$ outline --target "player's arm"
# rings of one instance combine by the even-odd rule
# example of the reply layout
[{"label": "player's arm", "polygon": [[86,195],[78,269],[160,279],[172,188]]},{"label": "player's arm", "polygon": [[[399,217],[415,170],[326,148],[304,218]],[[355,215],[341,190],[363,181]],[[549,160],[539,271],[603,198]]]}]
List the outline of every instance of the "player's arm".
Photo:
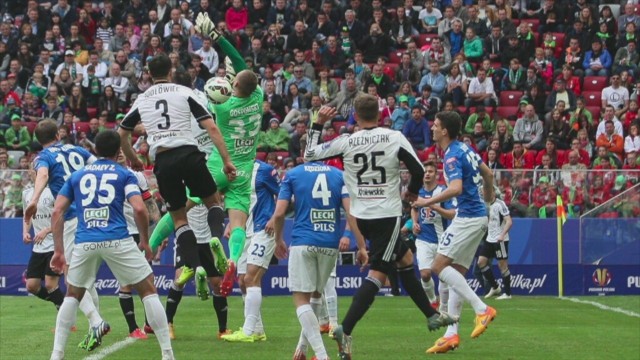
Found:
[{"label": "player's arm", "polygon": [[485,203],[486,202],[490,204],[495,201],[494,184],[494,176],[492,171],[483,162],[479,166],[480,173],[483,179],[483,191]]},{"label": "player's arm", "polygon": [[304,158],[307,161],[320,160],[342,155],[348,144],[347,140],[349,135],[345,134],[329,142],[320,145],[320,140],[324,124],[337,115],[335,108],[324,106],[319,111],[316,121],[312,125],[308,133],[307,145],[305,149]]},{"label": "player's arm", "polygon": [[450,179],[449,186],[445,190],[438,194],[432,197],[428,198],[419,198],[413,203],[413,207],[431,207],[435,204],[443,202],[458,196],[462,193],[462,178],[456,179]]},{"label": "player's arm", "polygon": [[236,169],[231,160],[230,156],[219,128],[217,126],[209,114],[208,117],[201,120],[199,120],[199,124],[206,130],[208,134],[218,151],[220,155],[224,165],[224,172],[229,176],[235,177],[235,173]]},{"label": "player's arm", "polygon": [[137,156],[131,144],[131,134],[134,128],[141,119],[140,117],[139,110],[134,102],[134,107],[127,114],[120,124],[118,131],[121,141],[121,147],[125,156],[129,161],[133,170],[142,171],[144,166],[141,161]]},{"label": "player's arm", "polygon": [[456,210],[446,206],[446,204],[443,208],[439,203],[434,203],[436,204],[431,205],[431,209],[432,209],[442,216],[444,218],[448,220],[452,220],[455,216],[456,212]]},{"label": "player's arm", "polygon": [[157,205],[149,188],[148,183],[144,174],[140,172],[133,174],[136,176],[141,195],[148,212],[150,221],[150,224],[154,224],[158,222],[161,218],[160,211]]},{"label": "player's arm", "polygon": [[41,166],[37,160],[36,167],[36,177],[34,185],[34,191],[31,200],[26,208],[25,207],[24,216],[26,218],[33,218],[37,211],[37,205],[39,201],[41,195],[48,183],[49,179],[49,168],[46,166]]},{"label": "player's arm", "polygon": [[149,261],[153,257],[153,253],[149,247],[149,215],[145,204],[140,193],[129,195],[128,200],[133,210],[134,220],[139,231],[140,239],[139,248],[145,251],[145,256]]},{"label": "player's arm", "polygon": [[504,239],[508,234],[513,224],[513,221],[508,208],[507,208],[506,204],[502,203],[501,204],[500,212],[504,220],[504,224],[502,232],[499,237],[498,240],[500,241],[504,241]]},{"label": "player's arm", "polygon": [[407,191],[405,197],[410,201],[417,199],[420,188],[421,188],[424,176],[424,168],[414,151],[413,148],[406,138],[401,133],[397,137],[400,143],[400,147],[397,155],[398,159],[404,163],[411,176]]},{"label": "player's arm", "polygon": [[276,246],[276,258],[281,259],[286,258],[287,247],[283,237],[283,233],[285,217],[287,208],[289,204],[289,200],[282,199],[278,199],[272,219],[273,224],[274,228],[274,234]]},{"label": "player's arm", "polygon": [[415,208],[411,208],[411,217],[413,225],[412,226],[412,231],[414,235],[416,235],[420,233],[419,214],[417,209]]},{"label": "player's arm", "polygon": [[242,56],[232,44],[224,38],[220,32],[216,30],[215,25],[211,20],[206,12],[201,12],[196,19],[194,29],[204,35],[208,35],[214,42],[218,43],[223,52],[231,59],[235,72],[237,73],[248,68],[243,60]]},{"label": "player's arm", "polygon": [[64,233],[64,216],[67,210],[70,206],[74,198],[73,188],[71,184],[73,177],[73,175],[63,186],[55,200],[54,207],[52,214],[51,226],[54,244],[54,253],[50,265],[53,271],[62,272],[66,263],[64,253],[63,235]]}]

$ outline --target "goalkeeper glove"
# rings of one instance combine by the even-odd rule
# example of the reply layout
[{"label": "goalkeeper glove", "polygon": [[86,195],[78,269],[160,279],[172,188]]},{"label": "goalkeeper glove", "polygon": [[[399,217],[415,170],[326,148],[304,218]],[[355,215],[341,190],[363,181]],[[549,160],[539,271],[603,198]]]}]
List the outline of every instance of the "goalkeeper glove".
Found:
[{"label": "goalkeeper glove", "polygon": [[205,12],[201,12],[197,17],[195,23],[195,27],[196,31],[202,34],[210,37],[215,43],[223,35],[216,29],[214,24],[209,17]]}]

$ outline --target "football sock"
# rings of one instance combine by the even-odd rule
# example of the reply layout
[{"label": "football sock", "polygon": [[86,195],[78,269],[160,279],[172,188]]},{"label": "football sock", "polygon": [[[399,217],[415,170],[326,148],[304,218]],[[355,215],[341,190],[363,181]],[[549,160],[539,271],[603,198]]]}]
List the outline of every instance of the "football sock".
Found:
[{"label": "football sock", "polygon": [[211,233],[212,237],[216,237],[222,239],[224,232],[224,226],[225,212],[221,206],[212,206],[208,211],[207,220]]},{"label": "football sock", "polygon": [[297,308],[296,312],[303,331],[304,335],[311,346],[315,354],[318,359],[326,359],[327,355],[321,335],[318,320],[310,304],[306,304]]},{"label": "football sock", "polygon": [[99,307],[100,301],[99,303],[99,298],[96,288],[95,290],[95,286],[92,285],[92,286],[86,289],[86,292],[90,295],[97,312],[98,311],[99,313]]},{"label": "football sock", "polygon": [[[449,311],[448,313],[453,316],[459,317],[461,313],[463,303],[463,299],[460,296],[456,291],[451,291],[449,295],[448,306]],[[449,325],[445,333],[444,337],[449,337],[458,333],[458,323],[451,325]]]},{"label": "football sock", "polygon": [[310,299],[310,305],[315,315],[318,320],[318,322],[323,324],[328,322],[328,313],[325,318],[326,313],[323,300],[322,297],[318,298],[316,298],[312,296]]},{"label": "football sock", "polygon": [[80,309],[88,319],[91,327],[95,327],[99,325],[103,321],[93,302],[91,295],[86,291],[83,297],[79,303],[79,307]]},{"label": "football sock", "polygon": [[337,292],[335,286],[336,277],[330,276],[325,287],[324,291],[324,295],[330,324],[334,327],[338,325],[338,313]]},{"label": "football sock", "polygon": [[228,309],[228,305],[227,298],[217,294],[213,293],[213,306],[218,320],[219,332],[223,332],[227,330]]},{"label": "football sock", "polygon": [[410,265],[399,269],[398,270],[399,278],[404,288],[417,306],[427,318],[437,314],[437,311],[431,306],[426,294],[415,274],[414,265]]},{"label": "football sock", "polygon": [[350,335],[358,321],[362,318],[374,301],[375,297],[382,285],[378,279],[371,277],[366,277],[364,282],[361,287],[357,290],[349,309],[342,323],[343,331],[346,335]]},{"label": "football sock", "polygon": [[476,264],[473,268],[473,274],[476,279],[479,283],[479,284],[482,288],[483,292],[486,294],[490,290],[490,286],[485,278],[482,273],[480,268],[481,267]]},{"label": "football sock", "polygon": [[160,345],[162,352],[172,350],[167,319],[167,318],[159,298],[157,294],[153,294],[145,297],[142,300],[145,310],[146,315],[150,325],[153,330]]},{"label": "football sock", "polygon": [[435,292],[435,284],[432,278],[431,278],[427,281],[421,280],[422,286],[424,291],[428,298],[430,303],[434,303],[437,300]]},{"label": "football sock", "polygon": [[483,276],[486,280],[486,283],[493,288],[498,288],[498,285],[496,281],[492,270],[490,265],[483,266],[480,270]]},{"label": "football sock", "polygon": [[176,241],[177,247],[176,251],[178,256],[182,257],[186,266],[190,268],[195,270],[200,264],[200,263],[197,245],[197,240],[194,233],[188,224],[180,227],[176,230]]},{"label": "football sock", "polygon": [[48,298],[48,294],[49,294],[46,288],[42,286],[41,286],[37,292],[34,295],[43,300],[47,300]]},{"label": "football sock", "polygon": [[156,225],[149,239],[149,243],[152,250],[155,252],[156,250],[166,238],[168,238],[175,229],[173,221],[169,213],[163,215]]},{"label": "football sock", "polygon": [[262,294],[261,287],[249,287],[245,290],[247,291],[244,307],[245,315],[245,319],[243,327],[243,331],[245,335],[250,335],[256,332],[256,324],[260,317],[260,311],[262,300]]},{"label": "football sock", "polygon": [[297,348],[301,350],[302,352],[306,353],[309,344],[308,340],[307,340],[303,330],[302,329],[300,335],[299,340],[297,346]]},{"label": "football sock", "polygon": [[48,297],[47,300],[51,302],[55,305],[58,310],[62,304],[64,300],[64,295],[58,286],[57,288],[52,291],[48,293]]},{"label": "football sock", "polygon": [[439,281],[439,285],[440,305],[439,311],[442,312],[448,312],[448,304],[450,291],[447,283],[443,281]]},{"label": "football sock", "polygon": [[130,334],[138,328],[136,322],[134,310],[134,302],[132,297],[132,293],[130,292],[119,291],[119,303],[127,323],[129,330]]},{"label": "football sock", "polygon": [[504,289],[504,293],[508,295],[511,295],[511,275],[509,270],[508,268],[501,274],[502,276],[503,282],[502,282]]},{"label": "football sock", "polygon": [[177,311],[177,309],[183,295],[183,290],[177,288],[174,284],[170,289],[167,297],[166,308],[166,316],[169,323],[173,323],[173,319]]},{"label": "football sock", "polygon": [[62,358],[67,341],[71,328],[76,322],[77,310],[79,303],[74,297],[65,297],[63,302],[57,315],[53,349],[53,355],[56,355],[60,358]]},{"label": "football sock", "polygon": [[459,272],[451,266],[447,266],[438,274],[439,278],[450,286],[450,297],[452,293],[451,290],[455,291],[466,301],[472,306],[476,314],[481,314],[486,311],[487,305],[475,294],[466,281],[465,277]]},{"label": "football sock", "polygon": [[254,328],[254,333],[257,334],[264,334],[265,330],[264,329],[263,321],[262,323],[261,310],[258,314],[258,319]]},{"label": "football sock", "polygon": [[240,257],[244,248],[246,236],[245,230],[240,227],[235,227],[231,232],[229,241],[230,255],[232,261],[237,264]]}]

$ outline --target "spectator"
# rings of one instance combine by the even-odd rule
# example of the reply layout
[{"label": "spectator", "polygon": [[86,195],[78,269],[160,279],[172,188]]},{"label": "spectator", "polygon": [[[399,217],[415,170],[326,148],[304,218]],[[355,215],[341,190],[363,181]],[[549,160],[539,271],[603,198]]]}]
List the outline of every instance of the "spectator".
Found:
[{"label": "spectator", "polygon": [[486,77],[486,71],[480,67],[477,72],[477,77],[470,81],[467,93],[468,97],[465,100],[465,106],[468,110],[470,107],[482,104],[486,106],[495,106],[497,98],[496,94],[494,90],[492,81]]},{"label": "spectator", "polygon": [[416,104],[421,108],[422,116],[428,121],[432,121],[435,119],[435,115],[439,110],[441,106],[441,101],[439,97],[433,96],[431,87],[428,83],[422,87],[422,96],[416,100]]},{"label": "spectator", "polygon": [[451,30],[453,25],[453,22],[457,20],[462,23],[461,19],[455,16],[454,8],[449,5],[444,8],[444,16],[438,25],[437,33],[440,38],[447,32]]},{"label": "spectator", "polygon": [[601,134],[605,133],[605,125],[606,121],[612,121],[614,125],[614,131],[617,135],[624,136],[623,125],[616,116],[615,113],[614,107],[608,104],[604,109],[603,117],[599,123],[597,129],[595,136],[596,140]]},{"label": "spectator", "polygon": [[[396,10],[396,15],[390,23],[388,32],[391,38],[391,46],[398,49],[404,49],[409,41],[411,41],[411,36],[418,32],[414,27],[414,23],[410,16],[406,16],[410,12],[415,12],[412,6],[398,6]],[[384,27],[386,22],[383,16],[382,8],[374,9],[374,18],[377,17],[381,19],[376,22],[379,24],[383,33],[387,33]]]},{"label": "spectator", "polygon": [[313,85],[312,81],[308,77],[304,76],[304,71],[303,67],[299,65],[295,65],[293,72],[294,76],[287,81],[285,85],[286,92],[288,95],[292,84],[295,84],[301,96],[307,100],[310,100],[313,92]]},{"label": "spectator", "polygon": [[640,56],[637,51],[637,43],[632,41],[626,44],[626,46],[618,48],[615,54],[613,65],[612,69],[614,74],[618,74],[622,71],[629,71],[632,75],[637,74],[638,63],[640,60]]},{"label": "spectator", "polygon": [[244,5],[244,1],[240,0],[232,0],[232,6],[228,8],[225,14],[225,20],[227,24],[228,29],[233,33],[238,32],[244,30],[248,23],[249,15],[247,7]]},{"label": "spectator", "polygon": [[391,115],[392,123],[391,129],[395,130],[402,131],[406,122],[408,122],[411,116],[411,112],[408,103],[408,98],[404,95],[399,97],[399,102],[400,106],[396,107]]},{"label": "spectator", "polygon": [[369,84],[376,84],[377,92],[380,97],[386,98],[386,96],[393,93],[394,89],[394,84],[390,77],[383,73],[381,64],[375,64],[373,67],[373,71],[371,75],[365,80],[364,85],[364,89],[368,88]]},{"label": "spectator", "polygon": [[40,105],[39,99],[35,97],[31,92],[25,93],[23,98],[22,113],[22,120],[30,122],[37,122],[41,118],[42,114],[42,108]]},{"label": "spectator", "polygon": [[127,93],[129,86],[129,80],[121,74],[121,69],[120,65],[115,61],[111,66],[110,72],[110,76],[104,80],[105,91],[107,87],[111,87],[119,101],[119,107],[123,107],[126,102],[127,98]]},{"label": "spectator", "polygon": [[411,117],[404,125],[402,130],[403,134],[416,150],[421,150],[431,146],[431,132],[428,124],[422,115],[420,106],[414,106],[411,110]]},{"label": "spectator", "polygon": [[438,8],[434,8],[434,0],[426,0],[424,7],[419,13],[419,18],[422,28],[421,32],[435,34],[438,32],[438,23],[442,20],[443,16],[441,12]]},{"label": "spectator", "polygon": [[98,108],[100,112],[107,112],[107,120],[114,123],[116,115],[120,112],[120,107],[119,100],[112,86],[104,86],[104,92],[100,99]]},{"label": "spectator", "polygon": [[538,184],[534,190],[532,196],[532,205],[529,212],[529,217],[550,218],[555,217],[556,207],[556,190],[550,185],[550,181],[547,177],[543,176],[538,179]]},{"label": "spectator", "polygon": [[532,105],[527,105],[525,109],[525,113],[523,117],[517,120],[513,132],[514,140],[523,142],[524,149],[541,150],[544,146],[542,142],[543,128],[543,123],[539,120],[534,108]]},{"label": "spectator", "polygon": [[288,148],[291,159],[297,159],[303,155],[303,150],[301,146],[301,141],[306,138],[307,126],[304,122],[296,122],[294,133],[291,136]]},{"label": "spectator", "polygon": [[411,56],[408,52],[402,53],[401,65],[397,68],[395,76],[395,82],[398,83],[408,82],[411,84],[411,88],[416,88],[421,81],[421,77],[419,68],[414,65],[412,61]]},{"label": "spectator", "polygon": [[359,49],[363,49],[364,62],[369,63],[375,63],[380,56],[386,56],[393,45],[392,41],[387,34],[385,34],[377,23],[373,23],[370,27],[369,34],[362,39],[358,46]]},{"label": "spectator", "polygon": [[486,165],[492,170],[501,170],[505,169],[505,168],[500,161],[499,152],[495,149],[489,148],[486,153],[487,155]]},{"label": "spectator", "polygon": [[444,75],[440,71],[439,63],[434,60],[429,65],[430,70],[427,74],[423,76],[417,88],[422,89],[426,85],[431,85],[431,90],[434,96],[441,98],[443,97],[447,88],[447,81]]},{"label": "spectator", "polygon": [[629,130],[629,135],[625,136],[624,150],[626,154],[632,153],[640,153],[640,134],[639,129],[640,125],[636,122],[635,122],[630,125]]},{"label": "spectator", "polygon": [[[277,89],[275,84],[275,80],[281,80],[278,78],[274,78],[276,79],[266,80],[264,87],[264,100],[271,104],[271,108],[280,118],[284,118],[285,114],[285,102],[281,94],[277,93]],[[266,72],[273,71],[267,68]]]},{"label": "spectator", "polygon": [[338,94],[335,99],[328,103],[327,105],[331,107],[335,107],[339,115],[343,121],[349,118],[349,117],[353,111],[353,102],[357,96],[363,94],[356,86],[356,82],[355,78],[348,78],[343,81],[345,88],[341,90]]},{"label": "spectator", "polygon": [[258,142],[258,151],[266,152],[279,151],[288,151],[290,139],[288,132],[284,129],[279,126],[280,121],[276,118],[272,118],[269,123],[271,125],[267,131],[261,131]]},{"label": "spectator", "polygon": [[445,79],[446,83],[446,92],[443,97],[443,101],[451,101],[456,106],[460,106],[464,104],[464,99],[470,79],[469,79],[463,74],[461,72],[457,62],[454,62],[451,67],[448,74]]},{"label": "spectator", "polygon": [[627,88],[621,86],[621,78],[619,74],[615,74],[610,78],[611,86],[607,87],[602,90],[601,96],[602,104],[602,108],[606,108],[609,104],[614,108],[616,117],[621,118],[624,113],[628,110],[629,106],[629,92]]},{"label": "spectator", "polygon": [[424,52],[424,56],[423,71],[427,71],[430,67],[431,62],[436,61],[439,65],[439,69],[444,72],[448,72],[451,67],[452,63],[452,56],[450,52],[445,50],[442,44],[442,39],[438,37],[431,40],[431,47]]},{"label": "spectator", "polygon": [[504,166],[508,169],[533,169],[535,164],[535,157],[533,153],[525,148],[523,142],[524,141],[516,140],[513,143],[513,150],[509,152],[503,153],[501,161]]},{"label": "spectator", "polygon": [[509,69],[503,78],[501,88],[503,90],[519,90],[524,88],[527,77],[525,73],[520,64],[519,60],[514,58],[510,61],[510,65]]},{"label": "spectator", "polygon": [[21,117],[15,113],[11,118],[11,127],[6,130],[4,135],[6,144],[9,149],[16,151],[22,151],[28,154],[31,141],[31,137],[27,128],[27,127],[22,125]]},{"label": "spectator", "polygon": [[[363,62],[364,56],[361,50],[356,50],[354,56],[354,60],[352,64],[346,69],[345,74],[345,79],[351,78],[351,77],[356,79],[356,86],[360,89],[362,85],[371,75],[371,69],[368,65]],[[344,80],[341,84],[341,89],[345,87]]]},{"label": "spectator", "polygon": [[468,61],[476,63],[481,62],[484,54],[482,40],[477,36],[475,30],[471,27],[467,27],[465,34],[465,38],[463,42],[463,50],[466,57]]},{"label": "spectator", "polygon": [[506,120],[501,119],[496,122],[494,137],[498,139],[500,144],[499,151],[501,154],[512,151],[514,142],[510,125]]},{"label": "spectator", "polygon": [[467,134],[473,134],[476,123],[480,123],[484,132],[491,133],[495,132],[495,124],[487,113],[485,107],[482,105],[478,105],[474,113],[469,116],[465,125],[464,130]]},{"label": "spectator", "polygon": [[620,161],[624,160],[624,140],[622,136],[615,133],[614,122],[608,119],[605,123],[605,132],[598,136],[596,142],[596,146],[600,147],[604,147],[607,151],[616,155]]},{"label": "spectator", "polygon": [[584,184],[587,167],[584,163],[581,162],[581,158],[580,154],[578,150],[569,150],[567,157],[567,162],[561,166],[562,172],[562,177],[563,183],[572,186],[576,186],[580,184]]},{"label": "spectator", "polygon": [[582,65],[585,70],[585,76],[608,76],[612,63],[612,59],[608,50],[604,49],[600,39],[594,39],[592,42],[592,46],[591,50],[587,51]]},{"label": "spectator", "polygon": [[551,184],[555,184],[560,178],[557,165],[553,162],[552,157],[545,153],[541,158],[541,163],[534,168],[533,177],[533,181],[536,182],[542,177],[546,177]]},{"label": "spectator", "polygon": [[576,107],[576,98],[575,94],[571,91],[566,89],[566,82],[562,79],[557,79],[555,84],[555,88],[548,96],[545,105],[545,112],[549,112],[553,110],[556,106],[559,101],[564,101],[566,105],[568,100],[569,111],[574,111]]},{"label": "spectator", "polygon": [[536,165],[542,164],[542,157],[545,155],[549,156],[551,163],[554,168],[561,168],[564,164],[565,158],[563,153],[559,153],[556,141],[552,138],[548,138],[545,142],[545,148],[541,150],[537,153],[536,160]]},{"label": "spectator", "polygon": [[319,78],[315,82],[313,88],[313,96],[319,96],[323,103],[329,102],[336,98],[339,88],[337,83],[334,79],[329,77],[330,70],[326,67],[322,67],[319,71]]},{"label": "spectator", "polygon": [[306,99],[300,92],[299,88],[295,83],[291,83],[288,88],[288,92],[285,99],[285,112],[288,116],[293,110],[297,111],[308,108],[308,104]]}]

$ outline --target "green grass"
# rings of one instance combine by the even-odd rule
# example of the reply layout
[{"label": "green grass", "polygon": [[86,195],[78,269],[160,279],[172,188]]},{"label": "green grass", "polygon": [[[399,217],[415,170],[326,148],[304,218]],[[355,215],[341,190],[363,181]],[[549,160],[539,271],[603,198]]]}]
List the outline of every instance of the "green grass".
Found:
[{"label": "green grass", "polygon": [[[461,347],[452,353],[436,356],[457,359],[571,359],[580,360],[595,359],[640,359],[640,318],[603,310],[587,304],[579,304],[550,297],[515,297],[510,301],[489,301],[499,312],[497,319],[480,339],[472,340],[469,335],[472,329],[473,315],[469,307],[465,306],[460,328]],[[263,316],[269,340],[263,343],[243,344],[224,343],[216,339],[217,323],[210,301],[203,302],[193,297],[184,297],[175,319],[177,339],[172,344],[177,359],[291,359],[298,338],[300,329],[290,297],[266,297],[263,302]],[[354,358],[359,359],[421,359],[430,357],[423,352],[444,332],[429,333],[421,314],[406,297],[379,297],[354,332]],[[34,297],[17,297],[1,296],[0,301],[0,359],[47,359],[52,347],[56,313],[53,306]],[[112,331],[94,354],[127,336],[127,328],[119,307],[117,297],[101,297],[101,313],[112,324]],[[159,359],[160,353],[156,339],[152,337],[146,341],[138,341],[106,358],[112,359]],[[581,299],[640,313],[640,297],[586,297]],[[66,351],[66,360],[82,359],[92,354],[75,348],[87,329],[87,320],[79,313],[78,318],[78,331],[70,336]],[[243,312],[241,299],[233,296],[230,300],[229,326],[235,330],[241,325]],[[325,336],[325,344],[332,358],[336,358],[336,345]],[[345,314],[351,298],[340,298],[340,316]],[[143,321],[141,301],[135,300],[139,323]]]}]

